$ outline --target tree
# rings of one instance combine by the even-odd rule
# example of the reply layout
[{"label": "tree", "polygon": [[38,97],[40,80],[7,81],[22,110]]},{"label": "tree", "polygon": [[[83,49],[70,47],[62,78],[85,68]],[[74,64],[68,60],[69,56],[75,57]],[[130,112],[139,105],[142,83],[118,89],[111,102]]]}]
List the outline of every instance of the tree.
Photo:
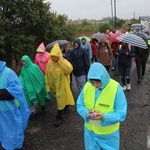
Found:
[{"label": "tree", "polygon": [[102,33],[106,33],[104,32],[108,29],[111,30],[111,28],[109,24],[110,23],[104,22],[100,23],[99,24],[99,31]]},{"label": "tree", "polygon": [[0,38],[1,39],[0,46],[1,46],[0,53],[0,59],[4,59],[5,60],[9,63],[11,63],[11,58],[20,59],[21,56],[25,54],[30,55],[33,59],[33,57],[36,52],[35,50],[40,43],[43,42],[46,44],[55,40],[62,39],[66,39],[68,40],[74,37],[74,27],[67,23],[68,19],[65,15],[58,15],[54,12],[50,12],[50,3],[44,3],[43,0],[1,0],[0,3],[0,14],[1,18],[0,23],[0,29],[1,33]]}]

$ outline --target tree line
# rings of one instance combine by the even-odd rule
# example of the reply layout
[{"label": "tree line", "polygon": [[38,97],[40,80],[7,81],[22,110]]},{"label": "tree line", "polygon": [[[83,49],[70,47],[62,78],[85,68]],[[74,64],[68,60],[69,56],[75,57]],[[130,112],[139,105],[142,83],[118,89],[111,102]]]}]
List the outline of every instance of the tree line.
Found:
[{"label": "tree line", "polygon": [[24,54],[26,54],[32,57],[36,53],[36,49],[38,45],[43,41],[45,45],[56,40],[61,39],[72,40],[74,37],[75,28],[72,24],[68,23],[68,19],[67,16],[63,15],[57,15],[57,13],[51,11],[51,5],[50,3],[46,3],[42,0],[1,0],[0,3],[0,38],[0,59],[3,60],[8,61],[6,62],[11,63],[12,58],[18,59],[19,58]]},{"label": "tree line", "polygon": [[[113,23],[111,17],[104,18],[98,22],[96,21],[88,22],[86,19],[79,22],[77,21],[72,21],[67,19],[69,18],[65,15],[58,15],[57,12],[53,12],[51,7],[51,3],[47,2],[44,2],[44,0],[1,0],[0,3],[0,59],[6,61],[10,66],[12,59],[15,59],[18,63],[22,55],[26,54],[33,58],[36,52],[37,47],[42,41],[46,45],[53,41],[61,39],[65,39],[69,41],[73,41],[77,36],[78,38],[80,32],[85,35],[90,35],[93,31],[93,33],[98,32],[103,32],[108,29],[113,30]],[[117,27],[120,28],[127,24],[130,21],[117,18]],[[133,19],[132,22],[139,22]]]}]

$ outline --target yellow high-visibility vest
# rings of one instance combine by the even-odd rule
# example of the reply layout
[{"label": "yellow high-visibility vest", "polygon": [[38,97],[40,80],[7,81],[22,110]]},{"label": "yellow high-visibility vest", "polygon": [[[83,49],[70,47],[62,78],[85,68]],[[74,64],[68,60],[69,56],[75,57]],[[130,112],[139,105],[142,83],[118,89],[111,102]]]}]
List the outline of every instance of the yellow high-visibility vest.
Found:
[{"label": "yellow high-visibility vest", "polygon": [[[84,103],[87,109],[92,110],[96,110],[103,114],[114,112],[114,103],[117,90],[118,86],[118,84],[115,80],[111,79],[110,80],[108,84],[104,89],[100,95],[96,103],[94,103],[95,99],[95,88],[91,83],[87,82],[85,85],[83,93],[84,95]],[[97,134],[110,134],[114,132],[119,129],[119,127],[120,123],[118,121],[118,123],[107,126],[101,126],[101,120],[90,120],[89,122],[85,122],[86,127],[90,130],[91,130]]]}]

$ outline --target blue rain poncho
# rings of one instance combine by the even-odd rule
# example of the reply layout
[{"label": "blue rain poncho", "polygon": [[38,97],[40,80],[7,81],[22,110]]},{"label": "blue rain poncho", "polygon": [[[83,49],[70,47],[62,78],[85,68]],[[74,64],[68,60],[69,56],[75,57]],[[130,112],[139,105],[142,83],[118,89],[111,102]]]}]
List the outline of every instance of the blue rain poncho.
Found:
[{"label": "blue rain poncho", "polygon": [[15,101],[14,99],[10,100],[0,100],[0,141],[2,145],[2,147],[8,150],[12,150],[22,148],[23,146],[24,136],[24,132],[27,126],[28,121],[30,114],[30,112],[27,105],[23,91],[23,89],[20,81],[18,77],[15,72],[7,67],[5,62],[0,61],[0,89],[6,89],[19,103],[19,107],[17,106]]},{"label": "blue rain poncho", "polygon": [[[84,135],[85,149],[88,150],[100,150],[101,148],[107,150],[119,150],[119,145],[120,139],[119,130],[116,131],[110,134],[102,135],[97,134],[92,131],[88,130],[86,126],[84,126]],[[101,122],[102,127],[103,126],[106,126],[117,123],[118,122],[124,121],[126,117],[127,105],[127,103],[126,98],[121,86],[119,85],[116,94],[114,105],[114,109],[115,111],[111,113],[104,114],[104,118]],[[99,79],[101,82],[101,89],[99,90],[95,89],[95,104],[98,99],[106,85],[109,83],[110,79],[110,77],[104,66],[97,62],[91,65],[88,75],[88,80],[90,83],[90,79]],[[89,120],[87,117],[87,115],[89,112],[89,110],[85,107],[84,102],[84,93],[83,95],[84,87],[77,100],[77,110],[79,114],[84,120],[86,122],[90,121]]]}]

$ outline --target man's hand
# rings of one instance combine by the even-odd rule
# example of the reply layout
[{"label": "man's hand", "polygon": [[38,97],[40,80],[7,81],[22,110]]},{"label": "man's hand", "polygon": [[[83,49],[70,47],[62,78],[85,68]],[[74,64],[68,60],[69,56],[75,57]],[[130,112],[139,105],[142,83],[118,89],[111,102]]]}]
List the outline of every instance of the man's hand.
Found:
[{"label": "man's hand", "polygon": [[93,110],[89,111],[89,113],[87,115],[88,118],[92,120],[100,120],[104,119],[104,115],[100,113],[96,110]]}]

